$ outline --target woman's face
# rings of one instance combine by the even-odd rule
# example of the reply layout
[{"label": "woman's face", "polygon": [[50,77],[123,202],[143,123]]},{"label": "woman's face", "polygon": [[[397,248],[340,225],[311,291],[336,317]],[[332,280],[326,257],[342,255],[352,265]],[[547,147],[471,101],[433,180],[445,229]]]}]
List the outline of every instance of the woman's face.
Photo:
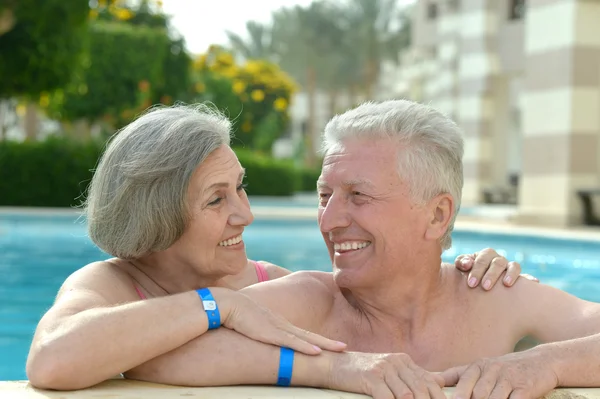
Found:
[{"label": "woman's face", "polygon": [[235,154],[230,147],[224,145],[210,154],[194,173],[190,181],[187,198],[191,219],[183,235],[167,250],[209,277],[218,278],[239,273],[248,264],[242,234],[245,228],[254,220],[243,184],[244,172]]}]

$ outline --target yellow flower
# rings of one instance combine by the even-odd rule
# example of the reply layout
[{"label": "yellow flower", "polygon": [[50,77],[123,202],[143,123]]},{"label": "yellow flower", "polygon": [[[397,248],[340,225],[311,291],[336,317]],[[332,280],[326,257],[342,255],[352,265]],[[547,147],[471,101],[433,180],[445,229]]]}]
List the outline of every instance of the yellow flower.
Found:
[{"label": "yellow flower", "polygon": [[158,8],[162,8],[163,6],[163,1],[159,0],[157,0],[156,5],[157,3]]},{"label": "yellow flower", "polygon": [[106,6],[107,1],[105,0],[98,0],[98,5],[102,7]]},{"label": "yellow flower", "polygon": [[49,106],[50,100],[48,93],[42,93],[40,96],[39,105],[43,108],[45,108]]},{"label": "yellow flower", "polygon": [[128,9],[124,8],[120,8],[120,9],[115,10],[112,14],[116,16],[119,20],[125,21],[131,19],[134,15],[132,11]]},{"label": "yellow flower", "polygon": [[251,122],[247,120],[247,121],[244,122],[241,127],[241,130],[246,133],[250,132],[252,128],[252,126]]},{"label": "yellow flower", "polygon": [[97,10],[93,9],[92,8],[89,12],[89,19],[91,19],[93,20],[97,18],[99,13],[98,12]]},{"label": "yellow flower", "polygon": [[201,93],[205,91],[206,88],[204,84],[205,83],[199,82],[195,84],[195,89],[197,93]]},{"label": "yellow flower", "polygon": [[219,68],[219,66],[215,66],[215,69],[218,70],[219,74],[220,74],[226,77],[231,78],[235,77],[237,74],[236,68],[232,67]]},{"label": "yellow flower", "polygon": [[233,90],[236,94],[240,94],[244,92],[246,88],[246,84],[243,81],[237,80],[235,82],[234,80],[233,87],[232,85]]},{"label": "yellow flower", "polygon": [[207,66],[206,65],[207,58],[206,54],[203,54],[199,56],[194,60],[194,68],[198,70],[203,68]]},{"label": "yellow flower", "polygon": [[265,95],[264,91],[256,89],[258,90],[252,90],[251,96],[252,100],[256,102],[260,102],[263,100],[264,100]]},{"label": "yellow flower", "polygon": [[233,57],[231,54],[223,52],[217,55],[217,62],[218,62],[224,65],[233,65],[234,61]]},{"label": "yellow flower", "polygon": [[274,101],[273,105],[275,109],[282,112],[286,110],[288,106],[288,103],[286,99],[281,97],[279,97]]},{"label": "yellow flower", "polygon": [[[16,107],[16,114],[21,117],[23,117],[24,116],[26,112],[26,108],[25,104],[18,104]],[[40,101],[41,103],[41,98]]]},{"label": "yellow flower", "polygon": [[257,74],[261,71],[261,67],[259,63],[256,61],[251,60],[247,61],[245,65],[245,69],[251,74]]}]

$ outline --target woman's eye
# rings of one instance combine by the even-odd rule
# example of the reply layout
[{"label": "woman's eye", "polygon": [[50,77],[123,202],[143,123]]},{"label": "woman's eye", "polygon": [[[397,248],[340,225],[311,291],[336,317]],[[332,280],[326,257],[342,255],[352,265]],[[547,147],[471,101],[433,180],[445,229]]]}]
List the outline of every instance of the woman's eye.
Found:
[{"label": "woman's eye", "polygon": [[223,198],[219,197],[214,200],[208,203],[208,205],[212,206],[213,205],[217,205],[223,200],[221,199]]}]

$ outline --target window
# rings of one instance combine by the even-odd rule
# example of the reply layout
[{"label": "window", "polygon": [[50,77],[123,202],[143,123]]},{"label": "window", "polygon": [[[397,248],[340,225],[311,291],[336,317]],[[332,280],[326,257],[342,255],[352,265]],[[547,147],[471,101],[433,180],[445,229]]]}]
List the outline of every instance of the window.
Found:
[{"label": "window", "polygon": [[438,7],[437,3],[429,1],[427,5],[427,18],[431,20],[436,19],[438,14]]},{"label": "window", "polygon": [[525,5],[525,0],[511,0],[510,2],[509,19],[512,20],[516,20],[523,19],[525,14],[526,4]]},{"label": "window", "polygon": [[460,10],[460,0],[448,0],[448,7],[452,12],[456,12]]}]

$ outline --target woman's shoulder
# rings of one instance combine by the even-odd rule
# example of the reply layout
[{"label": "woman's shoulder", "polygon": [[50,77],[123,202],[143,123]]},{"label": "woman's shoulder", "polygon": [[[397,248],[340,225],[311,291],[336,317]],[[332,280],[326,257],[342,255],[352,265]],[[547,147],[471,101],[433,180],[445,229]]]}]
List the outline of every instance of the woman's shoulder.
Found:
[{"label": "woman's shoulder", "polygon": [[279,278],[289,275],[291,271],[285,268],[272,263],[265,261],[261,260],[259,261],[254,261],[260,266],[258,267],[263,267],[267,274],[269,278],[269,280],[273,280]]},{"label": "woman's shoulder", "polygon": [[68,292],[85,292],[92,295],[99,296],[111,302],[116,301],[130,300],[135,298],[135,291],[132,287],[133,281],[130,275],[122,265],[123,260],[113,258],[102,261],[98,261],[90,263],[73,272],[63,283],[59,291],[59,296]]}]

